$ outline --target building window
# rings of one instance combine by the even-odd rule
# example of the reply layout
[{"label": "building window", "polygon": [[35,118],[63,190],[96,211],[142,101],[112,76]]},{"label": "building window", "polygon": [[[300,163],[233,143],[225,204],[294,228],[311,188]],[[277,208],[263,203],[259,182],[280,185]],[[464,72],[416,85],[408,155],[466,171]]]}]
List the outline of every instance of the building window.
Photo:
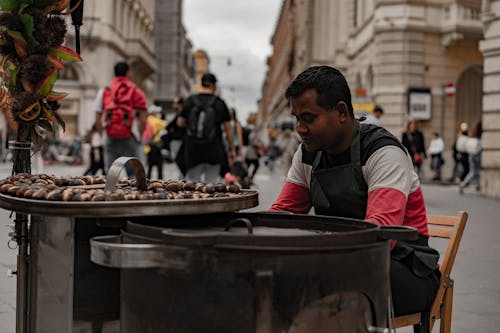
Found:
[{"label": "building window", "polygon": [[480,20],[480,9],[474,8],[465,8],[465,19],[474,20]]},{"label": "building window", "polygon": [[450,20],[450,7],[448,6],[443,8],[443,18],[446,22],[446,20]]}]

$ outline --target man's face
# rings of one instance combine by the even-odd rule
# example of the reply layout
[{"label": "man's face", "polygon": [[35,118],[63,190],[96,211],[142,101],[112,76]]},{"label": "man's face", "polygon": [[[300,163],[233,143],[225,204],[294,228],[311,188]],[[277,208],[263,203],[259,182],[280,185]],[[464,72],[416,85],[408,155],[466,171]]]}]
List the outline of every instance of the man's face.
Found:
[{"label": "man's face", "polygon": [[308,151],[312,151],[332,149],[335,150],[342,140],[344,135],[342,125],[345,120],[345,115],[336,110],[332,110],[328,111],[317,105],[316,101],[318,97],[318,93],[313,89],[308,89],[301,95],[291,100],[292,110],[292,115],[297,119],[296,129],[301,138],[303,143]]}]

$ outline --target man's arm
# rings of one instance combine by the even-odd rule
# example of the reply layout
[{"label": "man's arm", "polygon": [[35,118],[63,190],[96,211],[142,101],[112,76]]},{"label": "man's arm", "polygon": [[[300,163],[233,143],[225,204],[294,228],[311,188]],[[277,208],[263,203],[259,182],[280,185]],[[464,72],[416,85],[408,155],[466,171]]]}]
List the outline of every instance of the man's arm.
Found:
[{"label": "man's arm", "polygon": [[231,162],[233,158],[234,160],[235,154],[235,148],[233,134],[230,121],[225,121],[224,123],[224,127],[226,135],[230,148],[230,154]]},{"label": "man's arm", "polygon": [[312,206],[310,199],[310,190],[307,188],[288,181],[284,185],[278,197],[273,204],[270,209],[270,211],[283,211],[295,213],[307,214],[310,210]]},{"label": "man's arm", "polygon": [[146,110],[137,110],[138,112],[138,125],[139,135],[141,139],[142,137],[146,126],[147,112]]},{"label": "man's arm", "polygon": [[137,113],[138,122],[139,138],[142,138],[142,136],[144,132],[146,124],[147,112],[147,104],[145,95],[143,91],[136,87],[135,88],[135,89],[132,102],[133,104],[133,108]]},{"label": "man's arm", "polygon": [[241,124],[238,122],[236,122],[236,126],[239,146],[239,150],[238,153],[241,157],[242,154],[243,148],[243,130]]},{"label": "man's arm", "polygon": [[396,146],[386,146],[381,148],[371,155],[366,163],[363,171],[368,187],[368,196],[365,220],[373,222],[382,225],[402,225],[404,221],[408,197],[413,189],[414,184],[418,184],[414,178],[413,166],[411,160],[402,149]]},{"label": "man's arm", "polygon": [[95,114],[95,124],[96,128],[99,133],[102,133],[103,128],[102,125],[102,111],[96,111]]},{"label": "man's arm", "polygon": [[312,206],[310,195],[310,184],[311,166],[307,165],[302,162],[302,148],[299,146],[294,155],[287,179],[278,197],[271,207],[270,211],[285,211],[295,213],[303,213],[305,214],[309,212]]},{"label": "man's arm", "polygon": [[101,135],[103,129],[102,122],[103,99],[104,92],[104,88],[102,88],[98,90],[96,98],[94,102],[95,118],[95,124],[96,128]]}]

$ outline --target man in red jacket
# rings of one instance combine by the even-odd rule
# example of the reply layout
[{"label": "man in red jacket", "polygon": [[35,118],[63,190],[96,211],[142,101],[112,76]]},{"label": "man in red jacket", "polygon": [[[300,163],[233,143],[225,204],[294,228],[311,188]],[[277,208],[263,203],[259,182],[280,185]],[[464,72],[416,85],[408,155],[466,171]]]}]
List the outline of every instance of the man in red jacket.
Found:
[{"label": "man in red jacket", "polygon": [[[146,100],[145,95],[129,78],[130,71],[127,63],[120,62],[115,65],[114,70],[115,76],[108,87],[104,88],[100,93],[102,94],[101,101],[96,103],[100,105],[100,109],[96,110],[96,125],[99,131],[103,129],[102,120],[104,118],[104,128],[106,132],[106,142],[104,150],[106,170],[110,166],[115,159],[122,156],[139,156],[139,143],[145,128],[147,114],[146,109]],[[137,126],[139,133],[134,134],[133,131],[134,120],[137,112]],[[130,177],[132,175],[131,170],[127,169]]]},{"label": "man in red jacket", "polygon": [[316,214],[361,219],[381,225],[402,225],[415,227],[419,233],[419,240],[412,242],[393,242],[391,249],[391,285],[395,315],[429,311],[439,284],[438,253],[427,245],[428,234],[426,212],[422,191],[410,157],[398,139],[381,127],[368,124],[360,124],[354,117],[349,86],[343,76],[336,68],[325,66],[308,68],[294,80],[286,91],[286,98],[290,101],[292,114],[296,119],[296,129],[302,141],[293,158],[292,164],[285,183],[271,210],[308,213],[313,206]]}]

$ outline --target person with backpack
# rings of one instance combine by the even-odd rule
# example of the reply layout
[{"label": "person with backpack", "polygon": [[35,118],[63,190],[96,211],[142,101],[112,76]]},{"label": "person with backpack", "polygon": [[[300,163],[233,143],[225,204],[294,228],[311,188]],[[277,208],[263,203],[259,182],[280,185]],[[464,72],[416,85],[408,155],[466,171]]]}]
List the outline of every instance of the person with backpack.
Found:
[{"label": "person with backpack", "polygon": [[[132,156],[137,157],[139,153],[139,146],[140,138],[144,132],[147,114],[146,111],[146,100],[144,92],[141,90],[129,79],[130,69],[128,64],[124,62],[118,62],[114,68],[114,72],[115,76],[108,87],[102,89],[102,100],[100,109],[96,109],[96,125],[99,131],[105,130],[106,134],[106,141],[104,149],[105,165],[107,171],[115,159],[122,156]],[[134,136],[132,129],[134,124],[135,114],[137,112],[137,125],[139,132],[139,137]],[[127,167],[127,172],[130,177],[133,174],[131,169]]]},{"label": "person with backpack", "polygon": [[186,178],[193,181],[199,181],[207,183],[216,183],[228,171],[222,168],[228,165],[227,161],[228,157],[225,150],[221,127],[224,127],[229,146],[229,162],[235,158],[235,147],[230,122],[230,113],[225,102],[219,97],[215,95],[217,78],[212,73],[205,73],[201,79],[201,88],[199,94],[192,95],[186,99],[181,112],[177,120],[177,126],[186,128],[186,134],[183,141],[183,145],[176,160],[182,168]]}]

